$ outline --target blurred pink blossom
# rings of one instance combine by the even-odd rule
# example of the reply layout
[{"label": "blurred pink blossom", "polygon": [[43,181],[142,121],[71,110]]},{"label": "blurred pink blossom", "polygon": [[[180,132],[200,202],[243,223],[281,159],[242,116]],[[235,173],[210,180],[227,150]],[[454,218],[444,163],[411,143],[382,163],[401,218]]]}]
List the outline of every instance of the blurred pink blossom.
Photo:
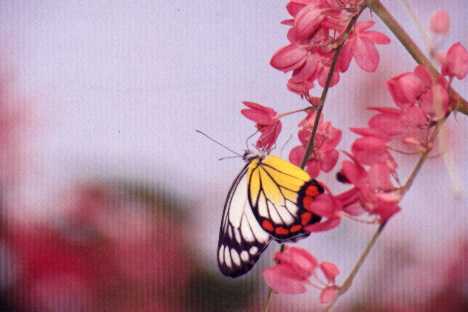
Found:
[{"label": "blurred pink blossom", "polygon": [[448,12],[444,10],[440,9],[435,11],[432,15],[430,19],[430,29],[433,33],[445,35],[449,32],[450,24],[450,20]]},{"label": "blurred pink blossom", "polygon": [[468,73],[468,52],[463,45],[459,41],[450,47],[442,64],[442,73],[450,77],[455,77],[460,80],[464,79]]}]

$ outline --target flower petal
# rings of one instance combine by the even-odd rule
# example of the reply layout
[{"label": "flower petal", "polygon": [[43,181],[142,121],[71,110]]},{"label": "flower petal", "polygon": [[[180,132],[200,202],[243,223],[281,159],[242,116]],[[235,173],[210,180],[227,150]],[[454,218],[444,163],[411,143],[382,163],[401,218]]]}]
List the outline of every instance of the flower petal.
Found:
[{"label": "flower petal", "polygon": [[311,35],[318,27],[322,21],[324,17],[322,8],[321,10],[316,3],[311,3],[306,6],[301,10],[297,14],[295,18],[295,27],[297,36],[301,39],[305,39]]},{"label": "flower petal", "polygon": [[356,39],[354,51],[354,56],[357,63],[364,71],[371,72],[375,72],[378,66],[379,62],[379,55],[377,50],[375,46],[369,39],[360,37]]},{"label": "flower petal", "polygon": [[275,260],[282,264],[288,265],[300,278],[306,280],[312,275],[319,264],[316,258],[312,255],[306,250],[302,248],[296,247],[286,247],[284,251],[275,253]]},{"label": "flower petal", "polygon": [[447,11],[443,10],[436,10],[433,14],[430,19],[430,29],[433,33],[446,35],[449,31],[450,25],[450,19],[448,14]]},{"label": "flower petal", "polygon": [[295,272],[291,268],[290,266],[282,264],[278,264],[270,268],[264,269],[263,276],[267,285],[276,292],[286,294],[297,294],[304,293],[306,290],[305,284],[308,282],[298,278]]},{"label": "flower petal", "polygon": [[320,264],[320,268],[323,273],[327,279],[329,283],[335,284],[335,278],[339,275],[340,271],[338,267],[334,264],[329,262],[323,262]]},{"label": "flower petal", "polygon": [[303,65],[306,59],[307,53],[308,53],[305,47],[294,44],[289,45],[284,47],[277,51],[273,56],[270,62],[271,66],[279,70],[286,72],[298,68]]},{"label": "flower petal", "polygon": [[320,296],[320,303],[323,304],[329,304],[334,301],[337,296],[338,292],[338,288],[335,286],[330,286],[332,287],[328,287],[322,290]]}]

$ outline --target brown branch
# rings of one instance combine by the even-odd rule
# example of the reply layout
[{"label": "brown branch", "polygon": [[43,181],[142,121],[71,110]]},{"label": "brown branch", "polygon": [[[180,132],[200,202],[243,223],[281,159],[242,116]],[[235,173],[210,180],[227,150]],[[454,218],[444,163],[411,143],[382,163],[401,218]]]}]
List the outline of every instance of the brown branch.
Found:
[{"label": "brown branch", "polygon": [[[398,22],[379,0],[367,0],[367,6],[372,9],[393,33],[417,63],[424,65],[429,69],[434,78],[438,78],[440,74],[430,61],[424,54]],[[454,109],[468,116],[468,104],[466,100],[453,89],[449,87],[449,93],[451,101],[456,104]]]}]

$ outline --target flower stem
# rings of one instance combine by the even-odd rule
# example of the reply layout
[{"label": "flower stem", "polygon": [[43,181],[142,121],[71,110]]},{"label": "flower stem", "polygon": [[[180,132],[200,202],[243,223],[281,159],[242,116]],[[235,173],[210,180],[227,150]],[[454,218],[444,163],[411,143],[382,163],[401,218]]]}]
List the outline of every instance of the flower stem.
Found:
[{"label": "flower stem", "polygon": [[265,305],[264,308],[264,312],[268,312],[269,310],[269,309],[271,302],[273,292],[271,288],[270,289],[269,287],[268,292]]},{"label": "flower stem", "polygon": [[309,110],[310,110],[315,108],[311,106],[308,106],[308,107],[291,111],[283,113],[278,114],[278,119],[291,115],[297,113],[301,112],[305,112]]},{"label": "flower stem", "polygon": [[[339,55],[344,44],[347,38],[351,32],[361,13],[365,10],[366,6],[364,4],[359,10],[357,14],[352,17],[342,35],[343,40],[339,40],[340,44],[336,47],[324,87],[322,91],[320,99],[320,103],[317,107],[317,109],[313,127],[311,136],[308,142],[305,153],[300,165],[301,168],[304,169],[309,158],[313,151],[315,139],[319,124],[320,118],[331,83],[336,67]],[[265,305],[263,311],[268,312],[270,304],[272,297],[272,290],[273,289],[269,288],[267,297]],[[280,253],[284,250],[286,244],[280,244]]]},{"label": "flower stem", "polygon": [[429,155],[432,150],[433,143],[434,143],[442,127],[446,120],[447,120],[448,116],[438,121],[431,136],[430,142],[429,143],[426,147],[424,151],[421,155],[419,159],[414,168],[408,177],[402,188],[402,190],[403,194],[407,192],[411,187],[417,175],[421,169],[423,165],[427,160],[429,157]]},{"label": "flower stem", "polygon": [[321,95],[320,99],[320,103],[318,106],[312,130],[311,136],[306,147],[305,153],[300,165],[301,168],[304,169],[314,148],[315,139],[317,132],[322,111],[324,107],[326,99],[336,67],[340,53],[345,43],[347,38],[352,30],[359,17],[366,7],[367,6],[362,6],[356,15],[353,16],[347,26],[342,36],[345,40],[341,40],[339,45],[336,47],[327,77],[326,82]]},{"label": "flower stem", "polygon": [[[372,9],[393,33],[417,63],[420,64],[425,65],[434,77],[436,78],[440,76],[440,74],[432,64],[430,60],[429,60],[397,21],[379,0],[367,0],[367,6]],[[449,94],[453,103],[456,103],[456,110],[468,116],[468,105],[467,101],[451,88],[449,88]]]}]

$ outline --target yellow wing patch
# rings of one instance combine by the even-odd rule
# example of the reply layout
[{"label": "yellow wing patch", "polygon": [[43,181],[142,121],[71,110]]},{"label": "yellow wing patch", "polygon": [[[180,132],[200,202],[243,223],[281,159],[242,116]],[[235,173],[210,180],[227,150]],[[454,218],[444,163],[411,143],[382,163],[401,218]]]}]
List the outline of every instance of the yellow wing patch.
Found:
[{"label": "yellow wing patch", "polygon": [[286,205],[285,201],[296,202],[297,198],[297,194],[306,181],[310,180],[309,174],[305,171],[289,162],[278,157],[269,155],[262,160],[258,159],[252,160],[249,165],[248,174],[250,178],[249,183],[249,191],[251,202],[256,203],[261,191],[264,193],[266,199],[275,205]]},{"label": "yellow wing patch", "polygon": [[290,176],[305,182],[311,179],[308,173],[299,167],[287,161],[275,156],[269,155],[262,160],[262,163]]},{"label": "yellow wing patch", "polygon": [[280,203],[283,199],[283,197],[277,181],[272,179],[274,178],[268,174],[264,169],[262,165],[255,170],[260,172],[261,181],[261,185],[262,189],[265,194],[266,198],[270,201],[276,204],[276,203]]}]

